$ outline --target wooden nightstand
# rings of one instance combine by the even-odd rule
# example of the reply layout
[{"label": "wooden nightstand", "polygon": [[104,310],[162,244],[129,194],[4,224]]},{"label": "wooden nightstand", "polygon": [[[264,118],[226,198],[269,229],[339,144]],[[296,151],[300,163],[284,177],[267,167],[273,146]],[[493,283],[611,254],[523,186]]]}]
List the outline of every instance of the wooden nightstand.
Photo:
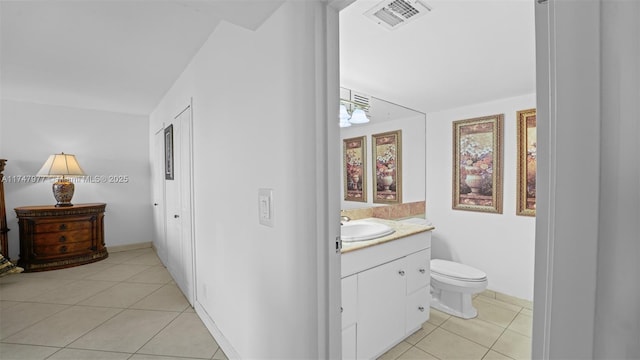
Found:
[{"label": "wooden nightstand", "polygon": [[42,206],[34,206],[20,207],[15,209],[18,218],[20,239],[20,257],[18,263],[27,272],[41,271],[65,268],[89,263],[101,260],[108,257],[108,253],[104,243],[104,228],[103,221],[106,204],[102,203],[94,203],[92,204],[78,204],[68,207]]}]

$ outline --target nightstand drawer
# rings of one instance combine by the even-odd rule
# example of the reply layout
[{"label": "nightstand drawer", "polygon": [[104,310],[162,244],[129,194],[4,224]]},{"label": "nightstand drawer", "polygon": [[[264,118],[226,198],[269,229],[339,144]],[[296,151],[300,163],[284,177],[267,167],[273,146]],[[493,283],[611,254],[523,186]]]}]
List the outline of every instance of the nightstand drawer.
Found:
[{"label": "nightstand drawer", "polygon": [[90,239],[91,234],[90,229],[83,229],[85,230],[69,231],[61,232],[41,233],[35,234],[34,238],[37,244],[45,246],[54,245],[87,241],[87,239]]},{"label": "nightstand drawer", "polygon": [[41,258],[56,257],[66,255],[74,254],[87,253],[92,251],[91,244],[88,240],[84,242],[79,242],[66,244],[50,245],[49,246],[38,244],[34,247],[34,251],[35,255]]},{"label": "nightstand drawer", "polygon": [[39,233],[76,230],[87,229],[91,229],[91,222],[86,220],[91,218],[80,218],[78,219],[68,219],[65,221],[42,221],[35,224],[35,232]]}]

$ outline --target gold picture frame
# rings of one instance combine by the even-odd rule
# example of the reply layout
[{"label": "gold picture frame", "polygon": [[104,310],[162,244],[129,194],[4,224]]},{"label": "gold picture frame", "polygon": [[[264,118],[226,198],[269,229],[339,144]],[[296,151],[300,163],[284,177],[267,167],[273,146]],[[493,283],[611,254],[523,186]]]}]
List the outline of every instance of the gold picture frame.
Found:
[{"label": "gold picture frame", "polygon": [[536,116],[536,109],[528,109],[526,110],[517,111],[517,129],[518,133],[517,140],[517,152],[518,156],[517,167],[517,207],[516,214],[524,216],[536,216],[536,181],[537,147]]},{"label": "gold picture frame", "polygon": [[351,138],[343,140],[343,173],[344,195],[344,201],[367,202],[366,156],[366,136]]},{"label": "gold picture frame", "polygon": [[453,201],[452,208],[456,210],[464,210],[502,214],[502,168],[503,114],[494,115],[463,120],[453,121]]},{"label": "gold picture frame", "polygon": [[401,130],[396,130],[372,135],[373,193],[373,203],[399,204],[402,203],[402,162],[401,155],[402,151]]}]

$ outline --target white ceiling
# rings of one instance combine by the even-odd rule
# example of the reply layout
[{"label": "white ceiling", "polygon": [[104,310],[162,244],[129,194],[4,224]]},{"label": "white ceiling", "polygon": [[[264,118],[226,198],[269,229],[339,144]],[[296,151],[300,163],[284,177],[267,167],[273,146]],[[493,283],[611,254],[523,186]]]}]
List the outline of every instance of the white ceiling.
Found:
[{"label": "white ceiling", "polygon": [[[148,115],[222,19],[250,29],[256,28],[275,11],[282,1],[271,0],[239,1],[121,1],[117,0],[51,1],[14,1],[0,0],[0,74],[2,98]],[[379,1],[359,0],[341,12],[341,85],[424,112],[535,92],[533,0],[425,0],[434,10],[425,16],[394,31],[387,30],[361,15]]]}]

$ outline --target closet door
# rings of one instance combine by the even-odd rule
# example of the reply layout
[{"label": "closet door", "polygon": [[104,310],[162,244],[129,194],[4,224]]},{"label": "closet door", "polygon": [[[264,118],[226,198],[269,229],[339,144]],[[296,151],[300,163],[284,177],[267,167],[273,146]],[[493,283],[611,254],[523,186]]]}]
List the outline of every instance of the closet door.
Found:
[{"label": "closet door", "polygon": [[166,219],[167,269],[192,306],[194,298],[194,275],[192,215],[192,162],[191,145],[192,131],[191,108],[190,106],[177,115],[172,123],[173,165],[173,179],[165,179]]}]

